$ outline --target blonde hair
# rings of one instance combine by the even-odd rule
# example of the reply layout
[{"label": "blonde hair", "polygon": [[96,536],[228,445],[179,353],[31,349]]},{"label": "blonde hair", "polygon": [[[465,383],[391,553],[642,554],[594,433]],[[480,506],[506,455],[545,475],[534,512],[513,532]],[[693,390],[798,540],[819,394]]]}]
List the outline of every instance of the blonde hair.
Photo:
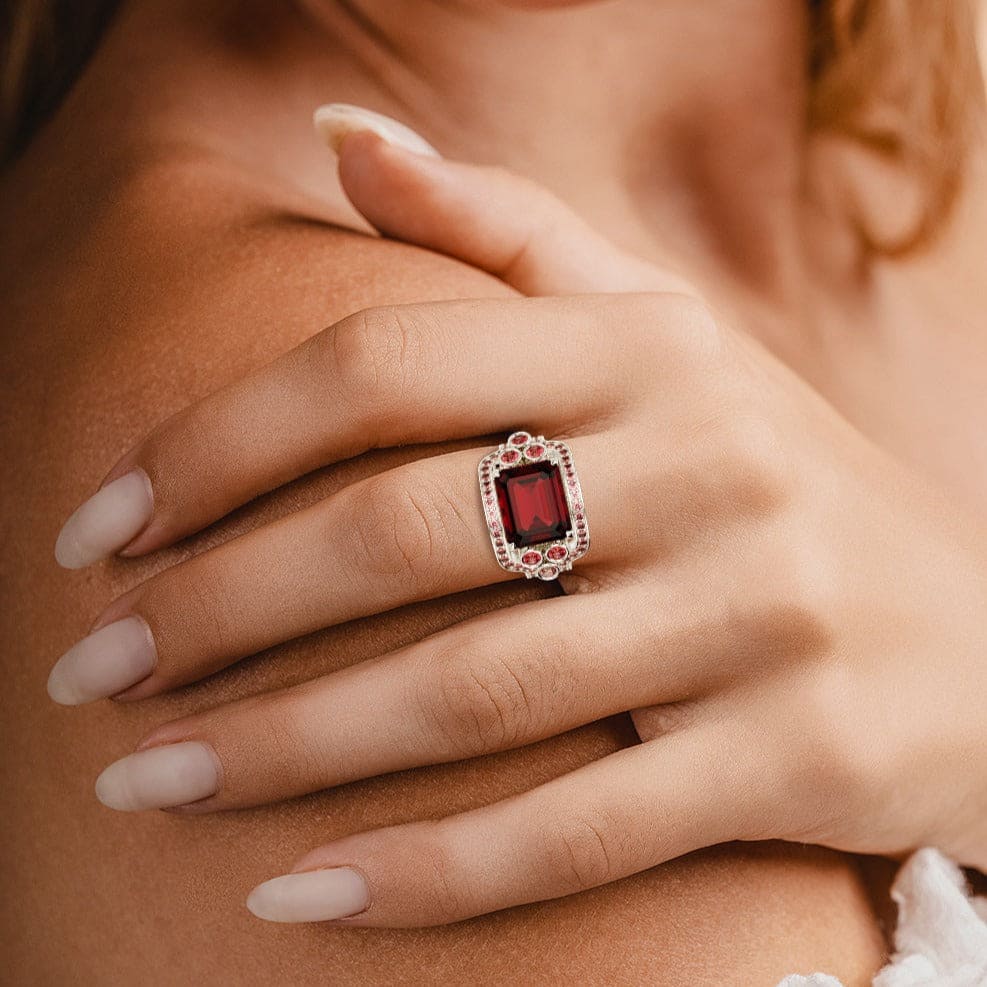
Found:
[{"label": "blonde hair", "polygon": [[909,226],[891,235],[877,233],[868,222],[864,206],[849,204],[850,219],[867,249],[887,255],[902,254],[928,242],[944,225],[958,197],[983,103],[983,77],[978,55],[975,9],[968,0],[828,0],[814,4],[811,36],[809,124],[812,128],[846,137],[865,150],[878,155],[912,179],[920,201]]},{"label": "blonde hair", "polygon": [[[867,249],[884,254],[902,254],[930,241],[946,222],[959,193],[983,94],[972,0],[808,0],[811,19],[809,68],[809,127],[838,135],[879,156],[913,180],[920,202],[908,227],[890,236],[873,230],[862,204],[847,203],[849,218]],[[0,36],[5,39],[0,55],[0,164],[11,162],[53,110],[77,76],[118,4],[116,0],[10,0]]]}]

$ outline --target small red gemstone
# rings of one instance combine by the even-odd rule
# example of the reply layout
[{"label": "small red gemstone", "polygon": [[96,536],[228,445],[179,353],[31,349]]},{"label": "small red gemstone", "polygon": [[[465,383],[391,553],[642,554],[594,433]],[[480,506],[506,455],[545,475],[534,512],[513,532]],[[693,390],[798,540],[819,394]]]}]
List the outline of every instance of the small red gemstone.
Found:
[{"label": "small red gemstone", "polygon": [[557,576],[559,571],[557,567],[552,565],[546,565],[537,571],[538,577],[544,580],[548,580],[553,579]]},{"label": "small red gemstone", "polygon": [[563,538],[572,528],[560,472],[553,463],[541,462],[503,471],[496,480],[498,503],[506,538],[518,548]]},{"label": "small red gemstone", "polygon": [[553,561],[560,561],[565,559],[568,555],[568,551],[566,547],[561,545],[557,545],[549,549],[546,553],[547,558]]},{"label": "small red gemstone", "polygon": [[528,551],[521,558],[521,562],[526,566],[532,567],[536,566],[542,562],[542,556],[540,552],[536,551]]},{"label": "small red gemstone", "polygon": [[531,460],[537,460],[544,456],[545,452],[545,446],[535,443],[534,443],[527,446],[525,450],[525,457]]},{"label": "small red gemstone", "polygon": [[515,449],[507,449],[501,455],[501,461],[507,464],[512,464],[516,462],[520,459],[520,452]]},{"label": "small red gemstone", "polygon": [[525,432],[513,433],[509,440],[509,444],[516,446],[523,446],[531,441],[531,436]]}]

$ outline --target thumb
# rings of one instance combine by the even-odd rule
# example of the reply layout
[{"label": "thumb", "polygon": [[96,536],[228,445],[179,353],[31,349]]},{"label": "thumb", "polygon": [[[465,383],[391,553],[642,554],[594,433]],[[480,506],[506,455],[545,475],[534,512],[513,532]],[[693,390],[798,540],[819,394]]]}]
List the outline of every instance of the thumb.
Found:
[{"label": "thumb", "polygon": [[556,197],[534,183],[502,169],[445,161],[423,139],[398,122],[358,108],[330,105],[315,112],[316,130],[339,155],[340,182],[355,208],[383,235],[443,253],[493,274],[526,295],[671,291],[695,294],[695,290],[684,278],[632,256],[599,234]]}]

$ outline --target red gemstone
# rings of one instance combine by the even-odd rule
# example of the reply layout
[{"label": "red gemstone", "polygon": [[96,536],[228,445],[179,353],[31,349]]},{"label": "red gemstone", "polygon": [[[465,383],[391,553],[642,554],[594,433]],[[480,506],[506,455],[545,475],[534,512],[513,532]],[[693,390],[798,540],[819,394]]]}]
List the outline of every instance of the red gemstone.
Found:
[{"label": "red gemstone", "polygon": [[509,442],[512,445],[519,446],[523,446],[531,440],[531,436],[525,432],[518,432],[520,433],[515,433],[510,437]]},{"label": "red gemstone", "polygon": [[507,449],[501,455],[501,461],[507,464],[511,464],[517,462],[520,458],[520,452],[515,449]]},{"label": "red gemstone", "polygon": [[543,462],[503,471],[495,481],[499,506],[506,538],[518,548],[563,538],[571,529],[571,523],[560,472],[554,464]]},{"label": "red gemstone", "polygon": [[528,551],[521,558],[521,562],[526,566],[531,567],[536,566],[542,562],[542,554],[537,551]]},{"label": "red gemstone", "polygon": [[566,547],[561,545],[557,545],[549,549],[546,554],[547,558],[553,561],[560,561],[565,559],[568,555],[568,551]]},{"label": "red gemstone", "polygon": [[528,445],[525,451],[526,458],[533,460],[539,459],[545,455],[545,447],[536,443]]},{"label": "red gemstone", "polygon": [[547,565],[536,571],[537,576],[542,579],[549,580],[556,578],[559,572],[558,567],[551,565]]}]

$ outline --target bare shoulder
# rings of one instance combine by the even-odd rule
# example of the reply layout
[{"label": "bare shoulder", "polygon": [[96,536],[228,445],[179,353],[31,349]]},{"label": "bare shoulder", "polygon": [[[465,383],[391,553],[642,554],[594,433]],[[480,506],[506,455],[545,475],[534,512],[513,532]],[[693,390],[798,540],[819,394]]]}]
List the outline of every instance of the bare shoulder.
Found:
[{"label": "bare shoulder", "polygon": [[342,228],[331,221],[338,209],[271,188],[244,171],[196,152],[181,150],[146,163],[132,162],[82,188],[39,188],[35,181],[8,186],[0,242],[0,283],[8,312],[3,334],[7,353],[18,354],[18,320],[45,315],[47,340],[72,342],[76,351],[84,344],[126,348],[134,340],[152,341],[163,329],[172,342],[192,346],[185,362],[201,366],[227,361],[245,350],[244,363],[273,355],[350,312],[372,305],[431,299],[507,294],[501,282],[447,257]]},{"label": "bare shoulder", "polygon": [[[435,817],[520,791],[635,740],[625,719],[614,719],[517,752],[372,780],[270,807],[191,820],[160,812],[127,817],[101,808],[91,794],[94,777],[154,723],[222,701],[325,674],[483,610],[509,605],[540,588],[510,585],[416,606],[290,642],[196,686],[135,705],[100,703],[74,710],[57,709],[44,695],[46,672],[109,600],[154,571],[376,471],[430,450],[401,450],[359,459],[304,479],[153,560],[111,562],[84,573],[62,572],[51,553],[60,521],[96,484],[113,461],[161,418],[268,360],[346,314],[373,305],[507,293],[499,283],[446,258],[340,229],[316,204],[296,201],[223,164],[182,154],[84,184],[84,196],[31,179],[8,185],[4,214],[35,217],[22,235],[0,222],[0,356],[10,376],[0,402],[0,439],[10,482],[0,486],[5,562],[0,578],[0,661],[6,686],[3,749],[7,787],[18,793],[4,814],[0,837],[8,886],[19,889],[0,905],[10,982],[310,984],[388,982],[460,983],[467,967],[472,981],[679,983],[686,977],[772,983],[794,968],[827,968],[853,982],[872,967],[881,948],[854,863],[834,854],[769,845],[711,850],[589,894],[440,929],[415,932],[273,927],[255,922],[241,905],[246,891],[301,853],[335,836],[400,820]],[[815,900],[825,899],[831,921],[817,923]]]}]

